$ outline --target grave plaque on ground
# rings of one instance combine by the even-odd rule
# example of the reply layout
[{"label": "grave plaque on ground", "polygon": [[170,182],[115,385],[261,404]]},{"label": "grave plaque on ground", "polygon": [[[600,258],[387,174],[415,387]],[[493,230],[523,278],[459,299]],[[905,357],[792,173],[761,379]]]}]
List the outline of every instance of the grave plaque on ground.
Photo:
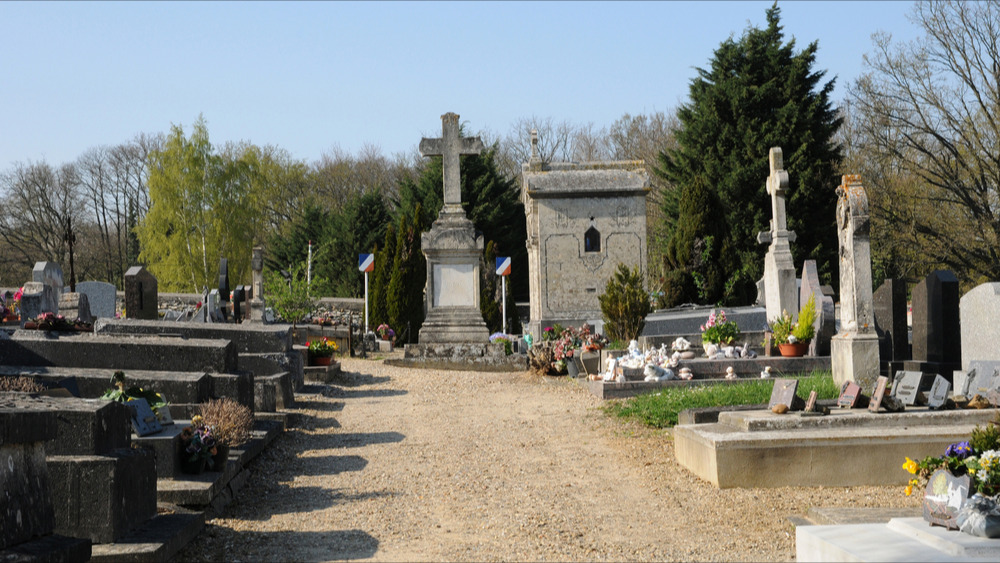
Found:
[{"label": "grave plaque on ground", "polygon": [[970,479],[967,474],[957,478],[945,469],[939,469],[931,475],[926,487],[923,503],[923,509],[924,519],[934,525],[943,526],[956,531],[959,527],[956,521],[956,517],[968,498],[970,485]]},{"label": "grave plaque on ground", "polygon": [[106,282],[98,281],[85,281],[77,283],[77,292],[86,295],[89,302],[91,313],[95,318],[114,318],[116,313],[116,303],[117,293],[114,285]]},{"label": "grave plaque on ground", "polygon": [[970,381],[967,393],[967,397],[971,398],[973,395],[978,394],[985,397],[990,390],[1000,388],[1000,361],[985,361],[979,360],[971,362],[968,376]]},{"label": "grave plaque on ground", "polygon": [[816,403],[818,395],[817,390],[812,390],[809,396],[804,409],[805,411],[810,412],[815,410]]},{"label": "grave plaque on ground", "polygon": [[898,399],[905,405],[916,405],[924,373],[911,371],[902,371],[897,373],[893,385],[893,389],[892,396]]},{"label": "grave plaque on ground", "polygon": [[871,399],[869,403],[869,411],[876,413],[879,411],[888,383],[888,377],[884,376],[879,376],[877,379],[874,391],[873,391]]},{"label": "grave plaque on ground", "polygon": [[775,379],[774,382],[768,408],[772,409],[779,404],[783,404],[787,406],[789,411],[794,410],[799,402],[796,393],[798,383],[798,379]]},{"label": "grave plaque on ground", "polygon": [[928,406],[932,409],[938,409],[945,405],[947,402],[950,389],[950,384],[946,379],[937,374],[927,397]]},{"label": "grave plaque on ground", "polygon": [[155,277],[141,266],[133,266],[125,273],[125,318],[149,320],[158,320],[158,298],[157,281]]},{"label": "grave plaque on ground", "polygon": [[129,410],[131,418],[131,423],[133,431],[139,436],[143,436],[160,433],[163,429],[161,423],[153,412],[149,404],[146,399],[131,399],[124,404]]},{"label": "grave plaque on ground", "polygon": [[867,402],[866,397],[862,394],[860,386],[852,381],[847,381],[841,387],[841,391],[837,403],[839,408],[862,408],[867,406]]}]

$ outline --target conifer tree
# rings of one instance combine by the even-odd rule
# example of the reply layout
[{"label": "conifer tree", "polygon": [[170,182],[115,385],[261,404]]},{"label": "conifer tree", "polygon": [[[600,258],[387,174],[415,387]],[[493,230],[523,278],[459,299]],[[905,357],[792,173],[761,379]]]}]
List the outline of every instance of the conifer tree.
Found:
[{"label": "conifer tree", "polygon": [[738,39],[726,39],[714,53],[708,69],[700,69],[690,88],[690,101],[679,108],[678,117],[683,127],[676,132],[678,147],[661,153],[655,173],[666,181],[662,207],[666,220],[666,240],[681,242],[674,235],[683,221],[680,203],[685,189],[700,176],[717,195],[722,211],[710,220],[723,222],[729,231],[730,254],[735,261],[724,274],[730,281],[720,293],[713,283],[705,302],[747,304],[755,297],[755,282],[762,274],[765,248],[756,242],[756,233],[767,230],[771,218],[770,199],[764,187],[769,172],[768,155],[770,147],[781,147],[790,180],[786,201],[789,227],[798,234],[792,250],[798,266],[805,259],[816,259],[822,281],[836,283],[838,249],[835,212],[837,179],[834,172],[842,150],[833,138],[842,121],[829,101],[835,81],[820,83],[826,71],[813,71],[818,44],[814,42],[796,53],[794,39],[786,43],[780,22],[780,11],[776,4],[766,11],[767,25],[763,30],[752,26]]},{"label": "conifer tree", "polygon": [[397,235],[389,280],[386,290],[386,304],[388,323],[398,335],[405,324],[408,308],[407,300],[409,296],[406,288],[407,274],[406,270],[410,249],[409,239],[412,229],[408,215],[402,215],[399,220]]}]

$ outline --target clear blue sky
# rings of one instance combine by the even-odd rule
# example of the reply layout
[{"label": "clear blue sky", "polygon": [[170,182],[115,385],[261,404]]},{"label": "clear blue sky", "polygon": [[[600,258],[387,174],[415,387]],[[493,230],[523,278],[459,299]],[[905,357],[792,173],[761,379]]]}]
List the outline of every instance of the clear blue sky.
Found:
[{"label": "clear blue sky", "polygon": [[[517,119],[534,115],[604,127],[626,113],[669,111],[686,100],[695,67],[705,67],[718,43],[752,25],[763,27],[770,1],[730,2],[226,2],[77,2],[3,2],[0,12],[0,172],[16,161],[70,162],[90,147],[125,142],[140,132],[167,132],[172,124],[181,124],[187,133],[199,113],[205,115],[213,144],[242,140],[278,146],[310,164],[336,145],[354,154],[366,143],[378,145],[386,155],[414,150],[421,136],[440,136],[440,114],[456,111],[470,130],[506,134]],[[838,78],[834,98],[839,104],[848,86],[863,70],[863,55],[872,50],[871,33],[882,29],[900,40],[921,35],[908,18],[911,2],[780,2],[786,38],[794,36],[800,49],[818,39],[817,67]]]}]

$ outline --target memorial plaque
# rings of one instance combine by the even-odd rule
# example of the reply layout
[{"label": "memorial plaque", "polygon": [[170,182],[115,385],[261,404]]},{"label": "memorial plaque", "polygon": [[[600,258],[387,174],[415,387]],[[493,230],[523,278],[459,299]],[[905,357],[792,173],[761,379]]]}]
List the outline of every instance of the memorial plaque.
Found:
[{"label": "memorial plaque", "polygon": [[438,307],[459,306],[475,306],[475,264],[435,264],[433,268],[434,292],[434,306]]},{"label": "memorial plaque", "polygon": [[956,518],[960,510],[968,499],[970,484],[970,479],[967,474],[957,478],[945,469],[939,469],[931,475],[926,488],[923,503],[923,513],[924,519],[934,525],[943,526],[952,530],[958,530]]},{"label": "memorial plaque", "polygon": [[928,406],[932,409],[938,409],[945,405],[948,399],[951,384],[944,378],[940,375],[936,375],[935,380],[928,395]]},{"label": "memorial plaque", "polygon": [[163,430],[161,423],[153,412],[148,402],[144,399],[131,399],[124,404],[130,410],[132,427],[134,432],[140,436],[144,436],[158,433]]},{"label": "memorial plaque", "polygon": [[790,410],[794,410],[792,405],[795,405],[797,397],[796,392],[798,383],[798,379],[775,379],[772,390],[772,394],[768,406],[769,410],[778,404],[785,404]]},{"label": "memorial plaque", "polygon": [[857,407],[861,396],[861,389],[859,385],[852,381],[847,381],[842,385],[840,394],[837,403],[839,408],[848,408],[848,409]]},{"label": "memorial plaque", "polygon": [[878,412],[882,402],[888,383],[888,377],[884,376],[879,376],[876,382],[875,389],[873,393],[868,407],[870,412]]},{"label": "memorial plaque", "polygon": [[898,399],[905,405],[915,405],[917,402],[917,396],[920,390],[920,386],[923,375],[921,372],[909,371],[899,371],[896,375],[893,386],[892,396]]},{"label": "memorial plaque", "polygon": [[971,397],[977,394],[986,397],[990,391],[1000,389],[1000,372],[997,368],[997,362],[974,361],[970,365],[969,373],[968,377],[970,381],[967,397]]},{"label": "memorial plaque", "polygon": [[804,409],[805,411],[810,412],[814,411],[816,402],[818,395],[817,391],[813,390],[810,393]]}]

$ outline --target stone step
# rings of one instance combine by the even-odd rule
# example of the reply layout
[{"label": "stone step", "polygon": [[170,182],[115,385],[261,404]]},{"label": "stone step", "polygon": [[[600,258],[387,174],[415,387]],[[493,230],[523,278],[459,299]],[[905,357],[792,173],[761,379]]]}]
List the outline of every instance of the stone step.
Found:
[{"label": "stone step", "polygon": [[115,543],[93,545],[91,562],[168,562],[204,528],[206,514],[165,503],[158,503],[158,514]]},{"label": "stone step", "polygon": [[92,547],[90,540],[54,534],[50,534],[0,549],[0,561],[9,562],[31,562],[35,561],[54,562],[64,562],[87,561],[91,559]]},{"label": "stone step", "polygon": [[[885,425],[825,426],[808,426],[748,431],[721,422],[728,415],[749,414],[728,412],[720,414],[720,423],[684,425],[675,426],[673,433],[675,455],[678,462],[699,477],[720,488],[743,487],[895,485],[904,485],[910,475],[900,468],[905,458],[920,459],[930,455],[941,455],[948,445],[966,439],[982,417],[982,413],[971,413],[964,423],[902,425],[891,422],[892,414],[884,413]],[[769,411],[749,411],[761,417],[774,414]],[[794,423],[799,417],[795,413],[782,415]],[[811,421],[836,418],[828,416],[799,419]]]},{"label": "stone step", "polygon": [[131,319],[100,318],[94,324],[94,334],[100,336],[154,336],[175,337],[182,342],[189,339],[230,340],[239,353],[290,352],[292,343],[291,327],[287,325],[235,324],[177,321],[171,322]]},{"label": "stone step", "polygon": [[310,382],[330,383],[335,380],[342,370],[340,362],[333,360],[329,366],[305,366],[304,371],[305,381]]},{"label": "stone step", "polygon": [[826,561],[1000,561],[1000,542],[994,539],[981,538],[935,526],[918,517],[907,518],[893,518],[886,524],[855,524],[824,526],[797,526],[796,531],[796,562]]}]

